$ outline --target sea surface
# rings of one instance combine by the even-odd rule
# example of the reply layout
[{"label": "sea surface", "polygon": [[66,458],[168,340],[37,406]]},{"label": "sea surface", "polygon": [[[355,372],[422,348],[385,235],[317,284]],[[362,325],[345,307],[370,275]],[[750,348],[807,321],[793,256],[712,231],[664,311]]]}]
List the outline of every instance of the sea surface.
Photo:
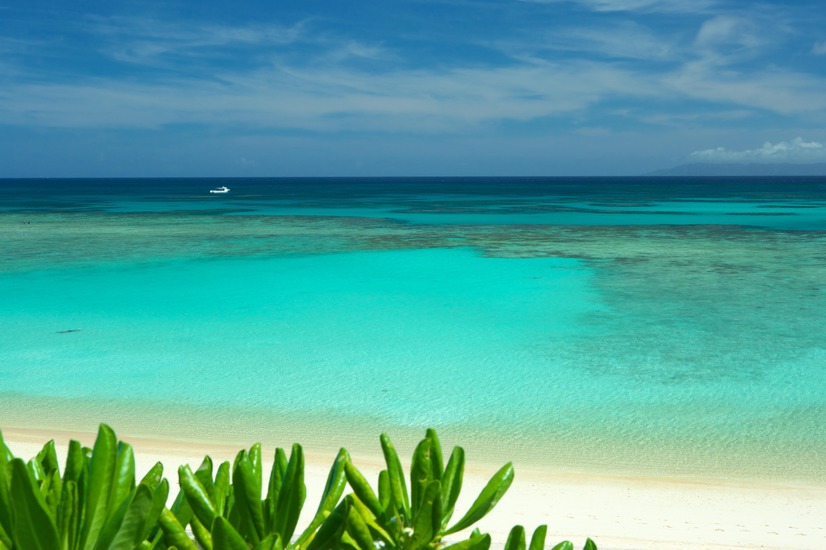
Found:
[{"label": "sea surface", "polygon": [[[277,440],[377,446],[379,431],[411,439],[436,426],[446,446],[459,443],[482,457],[560,470],[826,482],[826,178],[551,178],[193,179],[0,180],[0,426],[93,428],[100,420],[134,433],[247,442]],[[232,188],[225,196],[207,192],[221,184]]]}]

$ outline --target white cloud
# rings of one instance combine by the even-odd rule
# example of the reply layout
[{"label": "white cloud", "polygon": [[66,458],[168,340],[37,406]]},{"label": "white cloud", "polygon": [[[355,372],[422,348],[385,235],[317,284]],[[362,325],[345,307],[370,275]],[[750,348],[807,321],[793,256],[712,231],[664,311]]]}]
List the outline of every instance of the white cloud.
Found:
[{"label": "white cloud", "polygon": [[[575,116],[589,127],[601,128],[606,122],[591,118],[590,108],[603,103],[614,109],[628,109],[628,118],[648,124],[681,124],[685,121],[731,116],[746,117],[761,110],[791,116],[822,117],[826,110],[826,77],[770,67],[740,72],[722,63],[711,53],[687,63],[684,47],[692,45],[691,35],[680,37],[628,21],[592,28],[558,29],[544,40],[523,39],[501,48],[509,58],[509,65],[496,67],[457,62],[454,67],[408,68],[403,52],[308,29],[312,22],[286,27],[267,25],[240,27],[183,25],[144,18],[108,18],[91,20],[96,32],[114,47],[106,50],[132,62],[174,68],[143,80],[89,77],[50,83],[41,76],[9,79],[0,90],[0,121],[21,126],[129,128],[156,128],[174,124],[228,125],[235,128],[294,129],[323,132],[349,131],[428,132],[464,132],[481,124],[506,120],[526,121],[555,116]],[[747,43],[754,36],[746,19],[719,16],[706,21],[695,40],[706,45]],[[209,60],[223,50],[214,46],[243,47],[255,60],[240,68]],[[613,7],[669,4],[650,0],[612,2]],[[290,55],[290,50],[312,50],[312,63],[307,63],[306,55]],[[657,60],[655,69],[638,60]],[[605,0],[589,0],[589,5],[608,4]],[[572,55],[553,55],[559,51],[584,53]],[[297,48],[280,48],[280,44],[299,44]]]},{"label": "white cloud", "polygon": [[649,114],[643,114],[639,115],[640,120],[650,124],[683,128],[688,124],[695,125],[708,122],[715,123],[722,121],[726,122],[746,120],[754,116],[754,112],[742,109],[740,110],[713,110],[706,112],[683,112],[679,113],[667,112],[657,112]]},{"label": "white cloud", "polygon": [[777,143],[765,142],[760,148],[739,151],[729,150],[723,147],[692,152],[690,156],[693,160],[705,162],[754,162],[761,163],[784,162],[805,162],[826,161],[826,148],[822,143],[814,141],[804,141],[800,136],[790,141],[782,141]]},{"label": "white cloud", "polygon": [[457,68],[450,70],[400,70],[380,74],[337,67],[282,67],[246,73],[214,73],[207,78],[179,79],[158,83],[132,84],[109,79],[83,83],[16,85],[0,91],[0,118],[11,124],[63,127],[155,128],[170,124],[215,124],[276,129],[299,129],[324,132],[349,131],[376,131],[397,133],[464,132],[483,123],[505,120],[524,121],[582,111],[608,97],[653,94],[654,85],[643,75],[603,64],[577,61],[561,64],[539,62],[512,67],[492,68]]},{"label": "white cloud", "polygon": [[115,16],[107,18],[89,17],[89,30],[107,42],[100,52],[119,61],[141,64],[155,64],[160,57],[171,54],[176,56],[195,57],[207,55],[212,51],[229,46],[257,47],[286,45],[305,39],[304,22],[288,27],[273,24],[266,24],[243,27],[236,27],[206,24],[202,25],[195,24],[183,25],[145,17],[134,17]]},{"label": "white cloud", "polygon": [[660,12],[665,13],[671,12],[676,13],[695,13],[711,6],[716,2],[712,0],[697,0],[689,2],[684,0],[519,0],[528,3],[548,4],[566,2],[582,4],[593,11],[602,12],[630,12],[634,11],[650,13]]},{"label": "white cloud", "polygon": [[[571,28],[554,31],[543,46],[553,50],[589,53],[607,57],[640,60],[666,60],[674,56],[677,49],[673,38],[665,39],[657,35],[648,28],[635,22],[621,22],[615,25],[598,27],[594,26]],[[538,45],[532,43],[533,48]]]},{"label": "white cloud", "polygon": [[680,96],[712,102],[759,109],[785,115],[818,113],[826,109],[826,95],[822,93],[826,82],[822,77],[776,68],[767,68],[761,71],[745,72],[719,66],[718,60],[712,58],[688,63],[672,74],[664,77],[662,81]]},{"label": "white cloud", "polygon": [[381,46],[364,44],[353,40],[349,40],[336,47],[326,56],[329,61],[336,62],[340,62],[349,59],[380,60],[393,58],[394,56]]},{"label": "white cloud", "polygon": [[147,17],[112,16],[110,17],[89,17],[89,30],[100,35],[109,36],[120,41],[143,39],[173,44],[185,48],[241,43],[257,45],[266,43],[285,44],[294,42],[300,38],[303,32],[304,22],[288,27],[270,23],[240,27],[220,25],[191,23],[186,25]]},{"label": "white cloud", "polygon": [[[405,133],[462,133],[478,128],[479,124],[506,120],[527,121],[546,117],[580,115],[587,118],[589,108],[609,100],[616,109],[632,107],[628,116],[649,123],[650,108],[639,107],[637,101],[660,102],[660,111],[675,101],[698,100],[712,104],[697,111],[703,119],[714,118],[714,112],[735,113],[746,116],[756,108],[785,115],[816,114],[826,109],[825,80],[785,71],[763,71],[757,74],[735,74],[710,64],[696,63],[664,76],[633,69],[616,63],[575,60],[553,63],[527,57],[508,67],[458,67],[450,69],[396,69],[384,72],[357,69],[343,65],[294,66],[282,64],[243,71],[228,69],[183,77],[166,77],[162,81],[137,83],[113,78],[54,84],[13,82],[0,89],[0,118],[7,124],[48,127],[157,128],[172,124],[228,125],[235,128],[294,129],[322,132],[354,131]],[[362,51],[357,45],[348,55],[378,55],[380,51]],[[672,116],[688,116],[683,108]],[[599,127],[604,123],[593,121],[584,124]]]},{"label": "white cloud", "polygon": [[718,16],[708,20],[703,23],[696,37],[696,44],[702,47],[715,47],[721,45],[731,45],[748,48],[757,47],[760,43],[756,26],[753,22],[745,18],[725,15],[727,16]]}]

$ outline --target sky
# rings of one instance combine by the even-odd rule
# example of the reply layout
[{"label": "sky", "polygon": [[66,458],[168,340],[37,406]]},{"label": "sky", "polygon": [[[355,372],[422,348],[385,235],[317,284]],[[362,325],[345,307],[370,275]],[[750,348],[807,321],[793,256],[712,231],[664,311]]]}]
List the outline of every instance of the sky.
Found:
[{"label": "sky", "polygon": [[0,0],[0,177],[529,176],[635,175],[692,162],[826,162],[826,5],[820,0],[750,2],[714,0],[253,0],[234,2],[210,0]]}]

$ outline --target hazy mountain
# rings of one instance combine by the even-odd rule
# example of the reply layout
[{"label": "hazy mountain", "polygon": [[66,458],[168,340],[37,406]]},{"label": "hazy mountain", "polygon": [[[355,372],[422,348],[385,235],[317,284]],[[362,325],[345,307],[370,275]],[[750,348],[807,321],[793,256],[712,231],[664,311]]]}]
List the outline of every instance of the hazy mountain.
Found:
[{"label": "hazy mountain", "polygon": [[695,163],[682,165],[667,169],[659,170],[646,174],[650,176],[826,176],[826,163],[806,164],[776,163],[772,164],[762,163],[751,163],[747,164],[737,163]]}]

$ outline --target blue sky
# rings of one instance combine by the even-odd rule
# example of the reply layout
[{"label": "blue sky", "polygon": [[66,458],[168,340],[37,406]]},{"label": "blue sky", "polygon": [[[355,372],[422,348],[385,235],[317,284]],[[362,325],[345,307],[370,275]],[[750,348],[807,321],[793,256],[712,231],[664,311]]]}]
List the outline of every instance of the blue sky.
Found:
[{"label": "blue sky", "polygon": [[712,0],[356,0],[198,1],[0,0],[0,177],[504,175],[633,175],[688,162],[826,162],[826,8],[822,1],[733,2]]}]

